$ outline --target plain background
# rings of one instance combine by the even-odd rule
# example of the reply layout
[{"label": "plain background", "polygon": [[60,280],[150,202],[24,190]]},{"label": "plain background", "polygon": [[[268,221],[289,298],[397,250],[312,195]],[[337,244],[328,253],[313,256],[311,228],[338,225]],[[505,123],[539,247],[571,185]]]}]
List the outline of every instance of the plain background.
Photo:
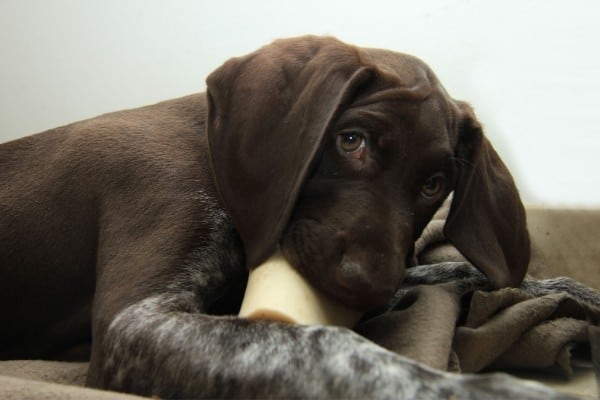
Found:
[{"label": "plain background", "polygon": [[247,53],[277,38],[311,33],[332,35],[356,45],[387,48],[417,55],[434,69],[452,96],[472,103],[492,142],[513,173],[525,201],[561,206],[600,206],[600,22],[600,3],[596,0],[533,0],[471,1],[467,0],[395,1],[307,0],[302,1],[264,0],[238,1],[144,0],[0,0],[0,142],[115,110],[134,107],[205,90],[204,78],[228,58]]}]

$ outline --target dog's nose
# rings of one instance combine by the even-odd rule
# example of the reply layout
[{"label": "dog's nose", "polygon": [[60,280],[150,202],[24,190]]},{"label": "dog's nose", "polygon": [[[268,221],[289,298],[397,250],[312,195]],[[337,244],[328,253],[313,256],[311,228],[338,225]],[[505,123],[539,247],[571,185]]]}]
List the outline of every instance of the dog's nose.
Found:
[{"label": "dog's nose", "polygon": [[345,255],[337,269],[335,275],[336,282],[349,293],[354,300],[362,306],[379,306],[385,304],[391,297],[394,293],[396,286],[395,279],[385,279],[379,272],[384,266],[380,265],[372,266],[346,255]]}]

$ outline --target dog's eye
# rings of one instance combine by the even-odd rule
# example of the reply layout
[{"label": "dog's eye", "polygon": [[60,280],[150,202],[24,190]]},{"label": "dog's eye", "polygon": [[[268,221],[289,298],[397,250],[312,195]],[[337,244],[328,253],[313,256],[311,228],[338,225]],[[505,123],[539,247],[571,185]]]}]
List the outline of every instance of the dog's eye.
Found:
[{"label": "dog's eye", "polygon": [[359,159],[364,159],[365,154],[366,142],[365,137],[361,133],[355,132],[349,132],[338,135],[337,143],[338,147],[342,152],[347,153],[353,157]]},{"label": "dog's eye", "polygon": [[421,193],[424,198],[430,199],[434,198],[440,195],[445,191],[446,187],[446,178],[444,174],[440,172],[438,172],[426,180],[421,189]]}]

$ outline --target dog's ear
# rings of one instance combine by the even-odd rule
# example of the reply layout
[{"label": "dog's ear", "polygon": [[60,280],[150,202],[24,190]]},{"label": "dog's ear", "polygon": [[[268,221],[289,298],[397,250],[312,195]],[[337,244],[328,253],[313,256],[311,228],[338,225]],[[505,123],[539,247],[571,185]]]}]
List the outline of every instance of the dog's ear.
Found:
[{"label": "dog's ear", "polygon": [[459,170],[451,206],[445,227],[446,236],[461,252],[468,259],[487,276],[492,287],[518,286],[522,281],[528,266],[530,255],[530,243],[526,225],[526,214],[517,189],[510,173],[490,143],[484,135],[480,124],[475,117],[471,108],[466,103],[457,103],[460,115],[456,148],[455,152]]},{"label": "dog's ear", "polygon": [[324,135],[338,111],[351,100],[355,91],[372,76],[370,69],[361,65],[353,48],[331,38],[305,37],[301,39],[279,40],[246,56],[229,60],[207,78],[207,93],[209,106],[207,127],[212,168],[220,198],[228,212],[244,246],[247,267],[253,268],[273,253],[290,217],[300,191],[322,146]]}]

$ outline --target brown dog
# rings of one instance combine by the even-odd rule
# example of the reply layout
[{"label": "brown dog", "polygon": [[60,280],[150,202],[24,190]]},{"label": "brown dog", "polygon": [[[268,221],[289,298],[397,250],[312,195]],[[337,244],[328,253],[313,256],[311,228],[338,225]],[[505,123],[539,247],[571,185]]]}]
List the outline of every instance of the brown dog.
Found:
[{"label": "brown dog", "polygon": [[[278,41],[244,57],[231,59],[209,76],[207,92],[134,110],[113,113],[4,144],[0,148],[0,305],[0,358],[57,357],[74,346],[92,340],[89,385],[163,396],[293,396],[398,395],[413,387],[398,370],[425,376],[422,368],[386,351],[343,329],[287,326],[213,315],[237,313],[249,269],[259,264],[280,245],[283,253],[309,281],[347,304],[368,310],[385,304],[400,285],[416,239],[447,195],[454,193],[445,233],[458,249],[487,276],[492,288],[520,284],[529,262],[529,243],[523,207],[511,176],[483,134],[469,106],[449,97],[431,70],[417,58],[389,51],[351,47],[331,38],[307,37]],[[444,376],[439,387],[462,393],[479,390],[470,381]],[[344,358],[360,360],[371,368],[341,373],[338,363]]]}]

